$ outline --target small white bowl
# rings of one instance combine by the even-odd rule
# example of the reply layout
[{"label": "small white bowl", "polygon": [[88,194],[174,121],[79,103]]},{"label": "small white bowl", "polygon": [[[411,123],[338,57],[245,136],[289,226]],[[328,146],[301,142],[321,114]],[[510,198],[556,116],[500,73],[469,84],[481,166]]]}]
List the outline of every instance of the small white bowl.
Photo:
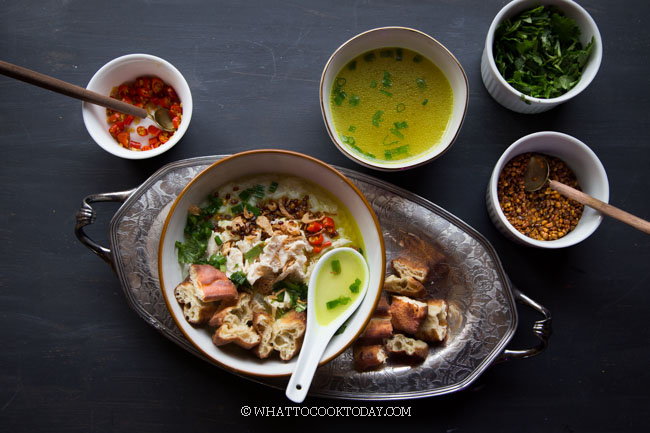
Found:
[{"label": "small white bowl", "polygon": [[[157,76],[175,89],[182,103],[183,115],[180,127],[168,141],[157,148],[145,151],[132,151],[121,147],[108,131],[110,125],[106,122],[106,108],[91,103],[83,102],[82,107],[83,120],[89,133],[98,145],[108,152],[119,157],[127,159],[147,159],[161,154],[172,148],[182,137],[187,130],[191,119],[193,106],[191,93],[188,85],[182,74],[170,63],[160,58],[145,54],[131,54],[114,59],[98,70],[88,83],[87,89],[109,96],[112,89],[126,82],[131,82],[140,76]],[[152,121],[141,120],[141,125],[145,125]]]},{"label": "small white bowl", "polygon": [[330,341],[321,360],[321,365],[336,357],[348,347],[364,329],[379,300],[385,272],[385,248],[381,229],[372,208],[357,187],[339,172],[321,161],[299,153],[279,150],[254,150],[233,155],[216,162],[197,175],[181,192],[174,202],[163,226],[159,247],[158,266],[160,284],[168,308],[179,329],[198,350],[211,360],[236,372],[259,376],[279,376],[292,374],[298,357],[286,362],[274,357],[263,360],[259,359],[251,352],[245,352],[229,345],[218,347],[213,344],[210,333],[206,329],[194,328],[184,318],[182,309],[174,297],[174,289],[184,279],[175,246],[176,241],[184,242],[184,233],[189,207],[204,201],[206,197],[221,185],[240,177],[261,174],[275,173],[295,176],[311,181],[326,189],[341,201],[355,220],[363,239],[369,272],[369,286],[364,300],[348,321],[345,330]]},{"label": "small white bowl", "polygon": [[[585,9],[573,1],[569,0],[514,0],[503,7],[495,17],[488,31],[481,61],[481,75],[485,86],[489,93],[498,103],[515,112],[530,114],[544,112],[578,95],[590,84],[596,75],[602,60],[602,41],[600,33],[595,22]],[[509,85],[497,68],[494,58],[493,49],[495,31],[504,19],[513,17],[524,11],[540,5],[556,6],[568,17],[574,19],[581,32],[580,41],[584,47],[594,37],[594,47],[580,80],[576,86],[561,96],[547,99],[530,97]]]},{"label": "small white bowl", "polygon": [[562,160],[575,174],[582,191],[604,202],[608,202],[609,196],[609,188],[607,175],[602,164],[596,155],[589,147],[579,140],[573,137],[562,133],[550,131],[543,131],[524,136],[509,146],[497,162],[490,179],[487,190],[486,197],[487,208],[490,218],[500,232],[510,239],[522,244],[539,248],[553,249],[562,248],[577,244],[587,238],[595,231],[602,221],[602,214],[585,205],[583,213],[575,229],[560,239],[545,241],[535,240],[519,232],[507,219],[498,202],[497,185],[499,176],[504,166],[513,158],[518,155],[529,152],[538,153],[556,157]]},{"label": "small white bowl", "polygon": [[[333,142],[344,155],[356,162],[367,167],[384,171],[394,171],[417,167],[438,158],[452,145],[459,133],[466,114],[468,102],[468,81],[462,66],[449,50],[432,37],[420,31],[404,27],[384,27],[370,30],[356,36],[344,43],[332,54],[323,71],[320,84],[320,101],[322,113],[326,128]],[[451,86],[453,94],[453,105],[451,117],[446,130],[438,145],[416,158],[402,161],[384,162],[367,159],[349,149],[341,140],[336,131],[331,112],[330,101],[332,87],[338,73],[349,61],[362,54],[372,50],[387,47],[405,48],[416,52],[427,58],[443,72]]]}]

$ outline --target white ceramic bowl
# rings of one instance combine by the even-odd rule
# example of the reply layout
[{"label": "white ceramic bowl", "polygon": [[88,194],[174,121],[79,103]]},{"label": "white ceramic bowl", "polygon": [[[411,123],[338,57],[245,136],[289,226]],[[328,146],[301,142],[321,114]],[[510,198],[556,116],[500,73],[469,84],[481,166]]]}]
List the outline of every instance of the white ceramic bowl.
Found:
[{"label": "white ceramic bowl", "polygon": [[204,201],[207,196],[221,185],[239,177],[272,172],[297,176],[316,183],[330,192],[344,204],[356,221],[363,239],[370,273],[370,279],[368,291],[361,305],[348,322],[345,331],[332,339],[323,356],[321,364],[329,361],[346,349],[363,330],[378,302],[385,272],[385,252],[383,239],[378,221],[369,204],[361,193],[348,179],[328,165],[314,158],[294,152],[277,150],[255,150],[234,155],[218,161],[197,175],[183,190],[174,202],[163,227],[159,248],[159,279],[167,306],[178,327],[200,352],[218,364],[237,372],[260,376],[276,376],[292,374],[298,356],[286,363],[275,356],[261,361],[251,352],[246,352],[230,345],[218,347],[212,343],[211,336],[205,329],[195,328],[185,320],[182,309],[174,297],[173,290],[183,279],[174,242],[182,241],[189,207]]},{"label": "white ceramic bowl", "polygon": [[[546,111],[578,95],[590,84],[596,75],[602,59],[602,42],[599,30],[595,22],[585,9],[573,1],[569,0],[514,0],[503,7],[495,17],[488,31],[481,61],[481,75],[485,86],[489,93],[498,103],[511,110],[516,112],[532,114]],[[593,35],[594,41],[594,48],[586,65],[581,78],[577,85],[566,93],[558,97],[546,99],[527,96],[507,83],[497,68],[493,53],[494,35],[497,28],[504,19],[513,17],[524,11],[540,5],[556,6],[567,16],[574,19],[577,25],[581,30],[580,42],[586,47]]]},{"label": "white ceramic bowl", "polygon": [[[83,120],[90,135],[98,145],[108,152],[119,157],[127,159],[145,159],[159,155],[167,151],[177,144],[187,130],[192,116],[192,97],[188,84],[180,72],[170,63],[160,58],[145,54],[131,54],[114,59],[98,70],[88,83],[87,89],[109,96],[113,88],[127,82],[131,82],[140,76],[157,76],[175,89],[181,101],[183,109],[183,117],[179,128],[169,140],[157,148],[145,151],[131,151],[120,146],[108,131],[110,125],[106,122],[106,108],[97,105],[83,102],[82,107]],[[149,120],[141,120],[140,125],[146,126],[153,123]]]},{"label": "white ceramic bowl", "polygon": [[[344,43],[332,54],[323,71],[320,84],[320,100],[322,113],[326,128],[333,142],[342,153],[357,163],[377,170],[392,171],[416,167],[438,158],[452,145],[459,133],[466,114],[468,102],[468,81],[462,66],[449,50],[432,37],[420,31],[403,27],[384,27],[367,31],[356,36]],[[417,158],[391,162],[384,162],[367,159],[351,150],[343,144],[337,133],[331,114],[330,99],[333,83],[338,73],[349,61],[368,51],[385,47],[396,47],[409,49],[422,55],[434,63],[444,74],[450,83],[453,93],[453,107],[450,121],[440,143]]]},{"label": "white ceramic bowl", "polygon": [[576,228],[560,239],[547,241],[535,240],[519,232],[506,218],[498,202],[497,189],[498,178],[504,166],[513,158],[518,155],[529,152],[538,153],[554,156],[564,161],[575,174],[582,191],[604,202],[608,202],[609,196],[609,188],[607,175],[602,164],[596,155],[589,147],[579,140],[573,137],[562,133],[550,131],[544,131],[531,134],[523,137],[508,147],[498,161],[492,173],[487,189],[486,200],[489,217],[497,228],[507,237],[519,243],[533,247],[550,249],[563,248],[579,243],[591,235],[601,223],[602,215],[593,209],[586,206]]}]

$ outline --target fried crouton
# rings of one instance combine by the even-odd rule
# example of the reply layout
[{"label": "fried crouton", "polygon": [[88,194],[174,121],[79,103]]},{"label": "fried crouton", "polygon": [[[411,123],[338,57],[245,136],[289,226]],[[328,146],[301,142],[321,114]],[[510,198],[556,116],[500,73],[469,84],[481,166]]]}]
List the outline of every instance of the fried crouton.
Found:
[{"label": "fried crouton", "polygon": [[387,340],[385,346],[388,351],[391,358],[393,358],[404,360],[415,363],[423,362],[428,355],[429,348],[426,342],[407,337],[402,334],[395,334],[393,337]]},{"label": "fried crouton", "polygon": [[384,290],[391,293],[416,298],[422,297],[426,295],[426,291],[423,285],[412,276],[398,277],[394,275],[391,275],[385,279],[384,286]]},{"label": "fried crouton", "polygon": [[260,336],[261,337],[259,345],[255,346],[254,353],[261,359],[268,358],[273,350],[272,340],[273,334],[273,319],[271,315],[265,312],[255,312],[253,318],[253,327]]},{"label": "fried crouton", "polygon": [[424,283],[428,276],[429,272],[429,268],[426,263],[412,257],[399,257],[392,260],[392,265],[393,267],[400,277],[404,278],[408,277],[412,277],[420,283]]},{"label": "fried crouton", "polygon": [[203,302],[211,302],[224,299],[233,299],[237,298],[238,293],[235,286],[224,273],[210,265],[201,265],[191,264],[189,270],[189,274],[190,280],[194,287],[195,291],[195,296]]},{"label": "fried crouton", "polygon": [[427,316],[415,334],[416,337],[422,340],[433,342],[439,342],[444,340],[447,334],[447,320],[448,308],[447,303],[443,300],[439,299],[437,300],[427,300],[426,302],[428,307],[427,312]]},{"label": "fried crouton", "polygon": [[393,328],[399,330],[403,331],[409,334],[415,334],[421,324],[425,319],[427,315],[427,304],[404,296],[393,296],[390,310],[391,312],[391,319]]},{"label": "fried crouton", "polygon": [[356,343],[353,348],[354,365],[357,370],[364,371],[376,368],[383,365],[388,357],[385,349],[382,344],[369,345],[365,345],[358,343]]},{"label": "fried crouton", "polygon": [[213,337],[213,343],[217,346],[225,345],[232,342],[246,349],[251,349],[260,343],[261,337],[249,323],[253,318],[253,313],[250,304],[251,296],[247,293],[242,293],[239,297],[236,305],[224,308],[217,312],[210,320],[210,326],[218,326]]},{"label": "fried crouton", "polygon": [[187,321],[193,325],[200,325],[208,321],[217,309],[217,304],[212,302],[205,303],[196,297],[195,293],[195,289],[189,277],[188,277],[174,289],[174,294],[179,304],[183,309],[183,313]]},{"label": "fried crouton", "polygon": [[365,342],[380,342],[384,339],[392,336],[393,330],[393,326],[391,322],[391,318],[387,316],[383,317],[372,317],[361,335],[360,334],[359,340]]},{"label": "fried crouton", "polygon": [[274,349],[278,351],[281,359],[287,361],[297,354],[301,346],[306,327],[306,317],[304,312],[299,313],[294,310],[291,310],[278,319],[273,324],[273,329],[272,344]]}]

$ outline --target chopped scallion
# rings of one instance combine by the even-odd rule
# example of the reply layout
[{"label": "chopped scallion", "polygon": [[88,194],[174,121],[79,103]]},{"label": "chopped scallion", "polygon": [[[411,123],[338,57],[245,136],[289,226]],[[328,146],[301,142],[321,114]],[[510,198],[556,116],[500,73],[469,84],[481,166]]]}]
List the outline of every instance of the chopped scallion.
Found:
[{"label": "chopped scallion", "polygon": [[356,127],[352,125],[351,125],[348,130],[350,132],[354,132],[356,131]]},{"label": "chopped scallion", "polygon": [[403,129],[408,128],[408,126],[406,121],[401,121],[403,122],[395,122],[394,124],[395,128],[399,129]]},{"label": "chopped scallion", "polygon": [[384,58],[388,58],[393,57],[393,51],[389,49],[385,49],[380,51],[380,57]]},{"label": "chopped scallion", "polygon": [[221,246],[223,242],[222,242],[221,238],[217,235],[216,234],[214,238],[216,243],[219,246]]},{"label": "chopped scallion", "polygon": [[422,105],[426,105],[428,103],[428,99],[426,98],[425,98],[422,103]]},{"label": "chopped scallion", "polygon": [[278,183],[274,181],[270,183],[269,190],[270,193],[274,193],[277,189],[278,185]]},{"label": "chopped scallion", "polygon": [[341,272],[341,265],[339,260],[334,260],[331,262],[332,272],[335,274],[340,274]]},{"label": "chopped scallion", "polygon": [[326,303],[326,307],[330,310],[335,308],[340,305],[344,305],[350,302],[351,298],[341,296],[337,298]]},{"label": "chopped scallion", "polygon": [[262,253],[263,249],[263,244],[261,243],[256,245],[244,254],[244,258],[249,262],[253,260]]},{"label": "chopped scallion", "polygon": [[392,82],[390,73],[388,71],[384,71],[383,73],[383,77],[382,82],[383,87],[390,87],[392,86]]},{"label": "chopped scallion", "polygon": [[355,70],[356,68],[356,61],[353,61],[349,63],[348,68],[350,70]]},{"label": "chopped scallion", "polygon": [[415,63],[419,63],[423,60],[422,56],[418,55],[415,55],[413,59],[413,60]]},{"label": "chopped scallion", "polygon": [[397,103],[396,110],[398,112],[402,112],[406,109],[405,104],[401,103],[399,103],[398,105]]},{"label": "chopped scallion", "polygon": [[392,93],[386,91],[382,89],[381,88],[380,93],[381,93],[385,95],[385,96],[392,97]]},{"label": "chopped scallion", "polygon": [[364,55],[364,60],[367,62],[371,62],[375,60],[376,56],[374,52],[372,51]]},{"label": "chopped scallion", "polygon": [[401,48],[397,48],[396,51],[395,60],[398,61],[402,61],[403,55],[402,49]]},{"label": "chopped scallion", "polygon": [[379,122],[383,120],[381,118],[383,114],[383,111],[379,110],[375,112],[372,119],[372,123],[375,127],[379,127]]},{"label": "chopped scallion", "polygon": [[349,286],[350,291],[353,293],[359,293],[360,289],[361,281],[360,279],[356,278],[354,282]]},{"label": "chopped scallion", "polygon": [[238,214],[243,212],[243,206],[241,203],[231,207],[231,213],[234,215]]},{"label": "chopped scallion", "polygon": [[398,129],[394,128],[390,128],[390,132],[394,135],[401,139],[404,139],[404,136]]},{"label": "chopped scallion", "polygon": [[426,81],[422,78],[417,78],[416,81],[417,86],[422,90],[427,88],[427,86]]},{"label": "chopped scallion", "polygon": [[349,104],[352,106],[356,106],[358,105],[360,100],[359,96],[355,95],[352,95],[349,99]]}]

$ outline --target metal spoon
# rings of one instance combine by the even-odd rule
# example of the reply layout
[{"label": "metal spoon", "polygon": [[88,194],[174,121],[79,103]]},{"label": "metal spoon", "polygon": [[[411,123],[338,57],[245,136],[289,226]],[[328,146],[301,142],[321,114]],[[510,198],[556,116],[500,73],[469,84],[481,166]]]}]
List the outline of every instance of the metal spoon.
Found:
[{"label": "metal spoon", "polygon": [[147,110],[127,103],[86,89],[49,76],[37,72],[23,67],[6,62],[0,60],[0,73],[7,76],[68,96],[108,108],[123,113],[132,115],[141,118],[150,118],[160,129],[171,132],[174,131],[173,125],[169,111],[164,108],[158,108],[152,116]]},{"label": "metal spoon", "polygon": [[550,171],[548,162],[542,155],[533,155],[530,159],[524,177],[524,189],[529,192],[539,190],[546,185],[563,195],[580,203],[590,207],[604,214],[619,220],[645,233],[650,234],[650,222],[649,222],[586,194],[562,183],[549,179],[549,175]]},{"label": "metal spoon", "polygon": [[[303,342],[294,372],[293,372],[286,389],[286,396],[294,402],[301,403],[305,399],[319,362],[328,344],[335,333],[356,310],[363,300],[367,291],[369,283],[369,275],[366,261],[360,253],[350,248],[337,248],[326,253],[321,257],[315,266],[310,278],[308,289],[307,310],[307,324]],[[325,325],[320,324],[316,315],[315,293],[317,286],[318,275],[325,264],[330,263],[328,260],[333,256],[352,253],[356,259],[362,262],[366,271],[365,282],[354,301],[333,320]]]}]

